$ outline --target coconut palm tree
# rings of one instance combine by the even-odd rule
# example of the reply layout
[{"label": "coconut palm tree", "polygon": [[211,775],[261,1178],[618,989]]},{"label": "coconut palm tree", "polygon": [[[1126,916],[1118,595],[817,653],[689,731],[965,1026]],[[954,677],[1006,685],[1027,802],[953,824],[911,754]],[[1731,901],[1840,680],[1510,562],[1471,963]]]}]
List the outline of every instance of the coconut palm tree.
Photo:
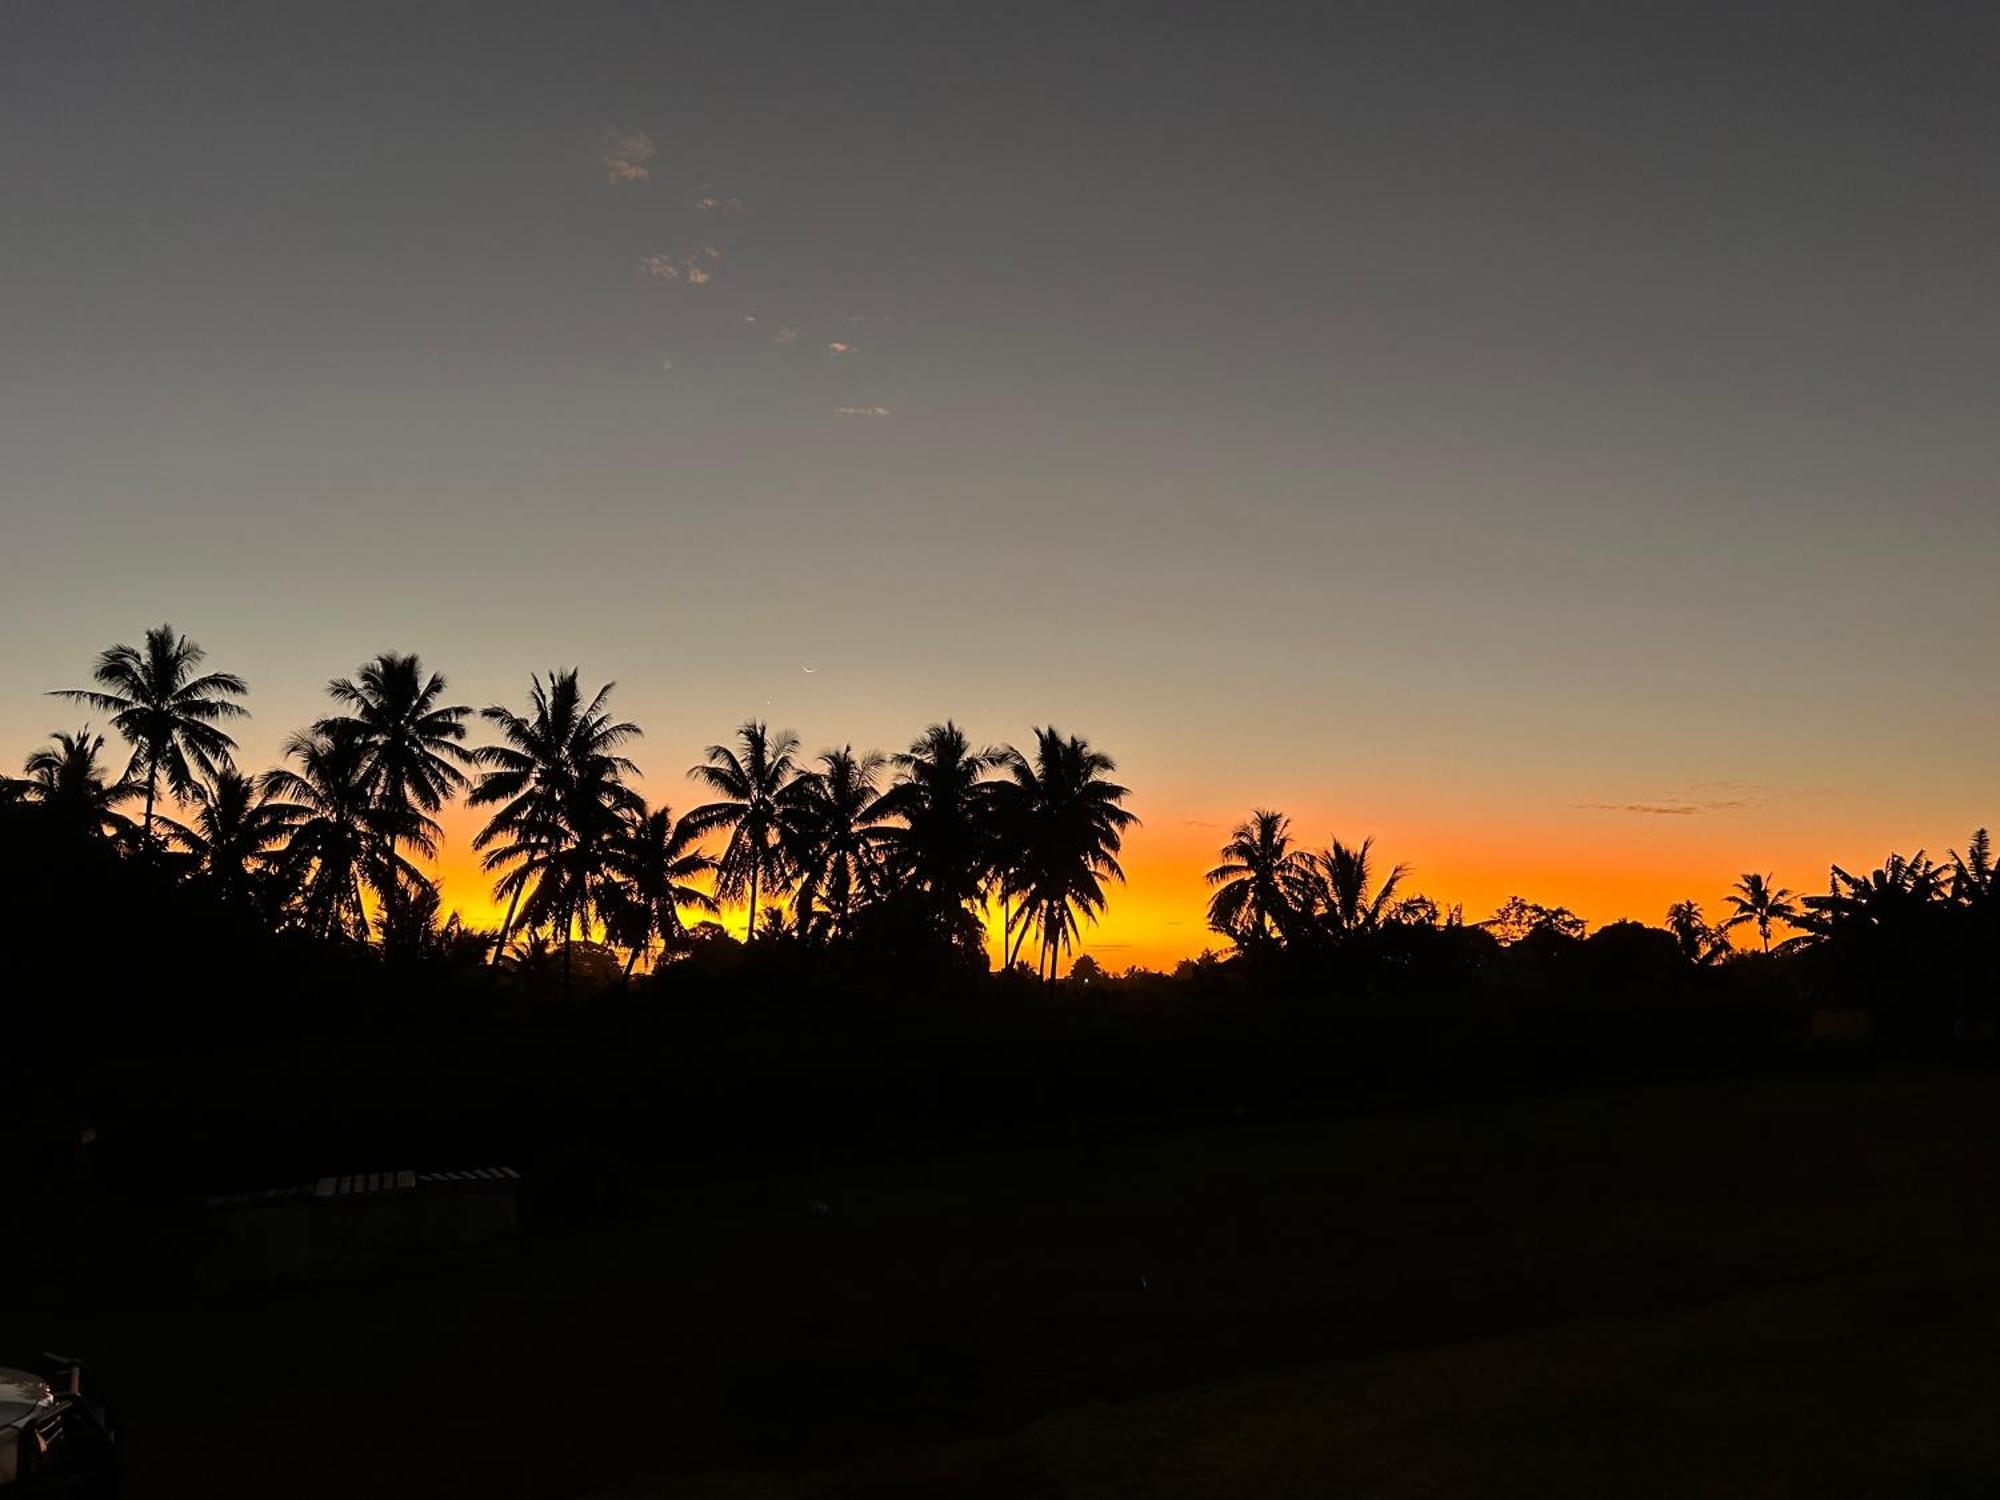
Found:
[{"label": "coconut palm tree", "polygon": [[1205,879],[1214,890],[1208,908],[1209,927],[1248,950],[1282,941],[1295,927],[1301,886],[1312,876],[1307,856],[1291,847],[1289,819],[1279,811],[1254,809],[1249,819],[1237,825],[1219,852],[1222,863],[1207,873]]},{"label": "coconut palm tree", "polygon": [[1706,920],[1703,909],[1698,901],[1687,899],[1670,905],[1665,915],[1665,926],[1672,935],[1681,953],[1692,965],[1703,966],[1717,962],[1729,954],[1730,946],[1726,928],[1712,927]]},{"label": "coconut palm tree", "polygon": [[293,764],[266,772],[259,783],[262,795],[283,807],[284,847],[274,862],[278,877],[291,889],[293,905],[306,932],[319,938],[364,941],[369,937],[368,897],[384,903],[395,899],[398,885],[420,874],[394,851],[398,837],[407,839],[412,831],[399,813],[376,800],[369,780],[367,748],[358,735],[315,727],[291,736],[283,752]]},{"label": "coconut palm tree", "polygon": [[676,821],[666,805],[653,810],[639,799],[627,809],[604,857],[605,883],[598,904],[607,914],[608,937],[628,949],[627,973],[652,952],[656,941],[664,952],[672,953],[686,946],[688,934],[679,912],[685,907],[710,915],[719,909],[712,894],[691,882],[712,877],[716,862],[697,846],[702,833],[685,818]]},{"label": "coconut palm tree", "polygon": [[1322,855],[1309,856],[1308,909],[1329,936],[1336,940],[1377,929],[1393,909],[1401,882],[1410,874],[1409,865],[1396,864],[1377,884],[1372,837],[1368,837],[1352,849],[1336,838]]},{"label": "coconut palm tree", "polygon": [[1774,922],[1796,923],[1801,913],[1794,903],[1795,893],[1788,889],[1775,887],[1770,875],[1745,871],[1727,898],[1734,912],[1717,929],[1724,934],[1742,925],[1754,923],[1758,931],[1763,952],[1769,954],[1771,929]]},{"label": "coconut palm tree", "polygon": [[888,761],[876,751],[857,756],[848,746],[821,754],[816,768],[798,774],[780,793],[780,837],[790,866],[797,874],[794,926],[800,935],[849,936],[855,911],[881,894],[884,882],[884,858],[892,836],[878,783]]},{"label": "coconut palm tree", "polygon": [[467,803],[497,808],[473,843],[488,873],[498,876],[494,895],[508,899],[508,911],[495,943],[495,962],[505,950],[518,914],[533,932],[544,923],[558,927],[566,952],[576,923],[587,919],[603,874],[603,862],[621,821],[640,801],[625,781],[638,769],[619,749],[642,733],[636,724],[613,719],[608,706],[614,683],[605,683],[587,703],[582,697],[575,668],[531,678],[528,713],[522,715],[500,705],[487,708],[481,716],[499,732],[502,743],[476,748],[471,757],[483,769]]},{"label": "coconut palm tree", "polygon": [[[364,746],[364,771],[372,797],[395,813],[394,826],[409,828],[409,842],[427,857],[435,857],[442,832],[432,815],[468,784],[462,766],[470,760],[463,742],[469,706],[442,704],[447,681],[438,673],[425,674],[418,655],[385,652],[363,664],[353,677],[329,681],[326,691],[350,712],[320,720],[320,729],[352,735]],[[393,902],[384,910],[384,929],[392,929],[398,912]]]},{"label": "coconut palm tree", "polygon": [[52,695],[87,704],[111,715],[111,724],[132,747],[132,758],[121,781],[139,780],[145,789],[144,836],[148,849],[155,849],[154,816],[162,779],[176,798],[191,798],[196,788],[196,773],[212,774],[218,760],[234,750],[234,740],[217,726],[220,721],[247,716],[247,710],[231,700],[248,692],[244,679],[228,673],[197,674],[206,654],[196,643],[165,625],[146,631],[142,648],[119,643],[102,652],[92,674],[98,688],[56,690]]},{"label": "coconut palm tree", "polygon": [[797,736],[786,730],[773,735],[763,722],[751,720],[739,728],[736,747],[709,745],[703,762],[689,769],[688,776],[723,799],[698,807],[686,815],[700,831],[727,829],[730,835],[718,862],[718,895],[727,901],[747,896],[746,942],[755,940],[761,895],[778,893],[788,873],[786,855],[780,837],[780,796],[798,771],[793,758],[798,748]]},{"label": "coconut palm tree", "polygon": [[1105,903],[1104,881],[1124,879],[1117,858],[1125,831],[1139,821],[1122,803],[1129,790],[1109,780],[1115,761],[1077,736],[1063,737],[1054,727],[1039,728],[1033,760],[1016,752],[1005,769],[1015,788],[1021,841],[1017,857],[1003,879],[1003,891],[1019,903],[1009,919],[1017,930],[1009,956],[1010,963],[1031,930],[1040,938],[1039,970],[1047,981],[1054,980],[1062,952],[1071,946],[1084,918],[1094,919]]},{"label": "coconut palm tree", "polygon": [[274,851],[304,812],[298,805],[280,801],[272,783],[244,774],[225,758],[195,791],[193,819],[187,824],[161,816],[167,841],[191,857],[225,904],[244,908],[254,903],[258,885],[273,863]]},{"label": "coconut palm tree", "polygon": [[890,758],[894,780],[882,798],[882,813],[900,821],[900,827],[885,827],[889,863],[896,885],[921,901],[929,919],[942,937],[976,947],[980,940],[979,907],[995,866],[996,793],[1010,784],[986,779],[1007,762],[1013,752],[992,746],[975,750],[956,723],[931,724],[905,751]]},{"label": "coconut palm tree", "polygon": [[113,780],[100,760],[105,740],[86,725],[75,734],[53,733],[49,745],[31,754],[24,763],[24,776],[0,784],[0,800],[40,805],[65,826],[83,834],[121,839],[130,835],[133,825],[116,808],[139,794],[140,786],[127,778]]}]

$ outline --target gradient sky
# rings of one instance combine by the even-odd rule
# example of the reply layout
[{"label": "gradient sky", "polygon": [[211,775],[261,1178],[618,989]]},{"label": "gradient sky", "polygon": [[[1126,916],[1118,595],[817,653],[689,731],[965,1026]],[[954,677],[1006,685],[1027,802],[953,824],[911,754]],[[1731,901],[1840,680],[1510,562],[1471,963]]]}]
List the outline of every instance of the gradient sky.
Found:
[{"label": "gradient sky", "polygon": [[[645,726],[649,794],[686,804],[680,769],[751,714],[828,744],[894,747],[945,714],[996,741],[1051,721],[1115,754],[1146,825],[1129,843],[1131,883],[1085,946],[1114,967],[1198,950],[1212,849],[1252,803],[1287,807],[1308,839],[1373,833],[1424,889],[1481,915],[1514,890],[1606,920],[1720,892],[1744,868],[1816,889],[1828,862],[1956,842],[2000,808],[1995,646],[2000,640],[2000,12],[1991,6],[1329,5],[1312,11],[1124,5],[200,4],[8,0],[0,20],[0,736],[11,762],[77,713],[37,694],[83,679],[94,651],[168,618],[253,682],[249,763],[321,709],[320,684],[382,648],[418,649],[469,702],[519,701],[529,671],[576,663]],[[457,819],[448,892],[476,901]]]}]

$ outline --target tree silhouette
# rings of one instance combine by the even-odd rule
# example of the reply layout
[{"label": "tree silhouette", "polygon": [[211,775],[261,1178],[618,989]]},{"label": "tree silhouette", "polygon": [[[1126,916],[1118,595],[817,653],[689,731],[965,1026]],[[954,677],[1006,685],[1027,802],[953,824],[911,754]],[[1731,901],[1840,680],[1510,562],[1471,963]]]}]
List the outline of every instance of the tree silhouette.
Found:
[{"label": "tree silhouette", "polygon": [[1746,872],[1739,879],[1728,898],[1735,913],[1721,924],[1720,930],[1725,933],[1745,924],[1754,923],[1759,933],[1763,952],[1769,954],[1771,926],[1774,922],[1795,923],[1800,915],[1798,907],[1793,904],[1795,893],[1788,889],[1773,887],[1772,876]]},{"label": "tree silhouette", "polygon": [[394,852],[397,835],[407,838],[411,830],[396,811],[377,802],[369,782],[367,748],[356,734],[316,727],[293,735],[284,748],[291,765],[266,772],[260,783],[261,795],[278,806],[287,841],[275,864],[279,876],[293,891],[292,902],[306,931],[317,938],[362,941],[370,934],[366,897],[371,893],[381,902],[395,901],[399,885],[422,875]]},{"label": "tree silhouette", "polygon": [[1310,911],[1327,935],[1335,940],[1377,930],[1393,909],[1399,886],[1409,873],[1409,866],[1398,863],[1377,884],[1371,836],[1352,848],[1333,838],[1324,854],[1308,857]]},{"label": "tree silhouette", "polygon": [[469,805],[497,807],[472,846],[483,854],[483,869],[498,876],[494,895],[508,899],[507,915],[496,939],[495,958],[505,951],[518,914],[532,931],[546,924],[559,929],[566,963],[577,922],[589,916],[603,873],[605,860],[622,821],[636,812],[640,798],[624,783],[638,768],[618,750],[641,733],[636,724],[613,719],[607,707],[614,685],[606,682],[587,704],[582,698],[576,668],[531,678],[527,715],[497,705],[481,714],[497,730],[503,743],[478,747],[471,757],[483,769],[468,799]]},{"label": "tree silhouette", "polygon": [[850,746],[822,753],[817,768],[801,772],[779,794],[781,840],[791,869],[797,873],[794,926],[801,936],[849,937],[855,910],[881,895],[884,878],[884,856],[890,841],[889,813],[877,788],[887,760],[875,751],[857,757]]},{"label": "tree silhouette", "polygon": [[146,632],[142,648],[117,644],[102,652],[92,674],[98,688],[56,690],[52,695],[87,704],[111,715],[111,723],[134,751],[122,780],[140,779],[145,789],[144,836],[148,848],[155,848],[154,815],[162,776],[175,797],[190,798],[196,789],[196,772],[212,773],[218,760],[234,750],[234,740],[215,725],[221,720],[247,716],[247,710],[231,700],[249,691],[242,678],[223,672],[196,675],[206,653],[195,643],[165,624]]},{"label": "tree silhouette", "polygon": [[1790,919],[1818,937],[1854,928],[1906,928],[1946,895],[1949,869],[1932,862],[1921,849],[1912,857],[1891,853],[1882,866],[1864,876],[1857,876],[1836,865],[1831,867],[1828,893],[1802,898],[1803,911]]},{"label": "tree silhouette", "polygon": [[1105,905],[1104,880],[1124,880],[1117,858],[1124,831],[1138,822],[1136,815],[1121,805],[1129,790],[1107,779],[1116,763],[1075,735],[1065,739],[1053,726],[1036,730],[1037,746],[1032,760],[1016,752],[1005,769],[1018,794],[1020,841],[1013,866],[1004,876],[1003,889],[1019,901],[1010,919],[1017,932],[1008,956],[1010,963],[1031,930],[1041,940],[1038,973],[1052,982],[1063,951],[1071,946],[1083,917],[1093,918]]},{"label": "tree silhouette", "polygon": [[927,919],[943,938],[977,947],[982,932],[977,914],[984,888],[996,871],[999,833],[996,795],[1009,784],[985,779],[1008,762],[1011,752],[991,746],[974,751],[961,728],[950,721],[929,726],[904,752],[891,757],[895,780],[881,799],[881,812],[900,821],[900,826],[884,828],[888,855],[898,886],[921,902]]},{"label": "tree silhouette", "polygon": [[787,730],[773,735],[763,722],[752,720],[739,727],[736,749],[720,744],[708,746],[705,760],[690,769],[687,775],[723,799],[696,808],[687,815],[699,831],[729,830],[729,837],[718,863],[718,895],[727,900],[747,897],[746,941],[755,940],[761,894],[776,891],[787,873],[786,854],[782,844],[780,796],[797,772],[793,757],[798,747],[797,737]]},{"label": "tree silhouette", "polygon": [[[468,706],[440,704],[447,684],[440,673],[425,674],[418,655],[385,652],[363,664],[353,678],[335,678],[327,684],[327,693],[350,712],[320,720],[320,730],[353,736],[363,748],[365,778],[371,796],[392,813],[388,826],[409,830],[404,837],[427,857],[435,857],[442,832],[432,815],[468,784],[461,767],[471,759],[463,744]],[[399,914],[393,895],[384,912],[385,935],[393,932]],[[392,833],[389,853],[394,859],[399,839]]]},{"label": "tree silhouette", "polygon": [[1564,906],[1546,906],[1513,894],[1494,914],[1477,925],[1491,933],[1503,945],[1519,944],[1531,938],[1545,941],[1550,938],[1576,940],[1584,936],[1587,925],[1584,920]]},{"label": "tree silhouette", "polygon": [[1247,949],[1264,947],[1288,937],[1296,927],[1299,898],[1314,874],[1308,856],[1291,848],[1289,820],[1280,812],[1256,808],[1247,821],[1238,824],[1218,853],[1222,862],[1204,877],[1213,890],[1207,913],[1210,927]]},{"label": "tree silhouette", "polygon": [[121,839],[131,834],[133,824],[116,809],[139,794],[140,788],[127,778],[112,780],[100,758],[105,740],[85,726],[73,735],[56,731],[49,745],[29,755],[24,765],[24,776],[0,783],[0,799],[39,805],[47,809],[60,826],[80,834]]},{"label": "tree silhouette", "polygon": [[1715,963],[1729,954],[1730,946],[1726,928],[1712,927],[1707,921],[1700,903],[1690,898],[1671,905],[1665,914],[1665,925],[1683,956],[1689,963],[1699,966]]},{"label": "tree silhouette", "polygon": [[715,861],[697,846],[702,833],[686,818],[675,821],[669,807],[650,808],[640,799],[628,807],[604,855],[605,889],[600,899],[610,940],[628,948],[627,974],[641,958],[650,956],[656,943],[669,954],[685,948],[689,936],[679,914],[682,907],[713,914],[719,908],[712,894],[691,883],[714,873]]},{"label": "tree silhouette", "polygon": [[196,868],[211,881],[219,899],[231,907],[244,908],[255,906],[261,884],[273,863],[274,853],[300,815],[298,806],[281,801],[271,780],[247,776],[226,759],[195,789],[192,820],[185,824],[162,816],[168,842],[192,857]]},{"label": "tree silhouette", "polygon": [[1996,865],[1992,843],[1988,830],[1982,827],[1975,831],[1964,854],[1951,850],[1952,869],[1950,893],[1952,899],[1962,905],[1984,913],[1991,913],[2000,894],[2000,865]]}]

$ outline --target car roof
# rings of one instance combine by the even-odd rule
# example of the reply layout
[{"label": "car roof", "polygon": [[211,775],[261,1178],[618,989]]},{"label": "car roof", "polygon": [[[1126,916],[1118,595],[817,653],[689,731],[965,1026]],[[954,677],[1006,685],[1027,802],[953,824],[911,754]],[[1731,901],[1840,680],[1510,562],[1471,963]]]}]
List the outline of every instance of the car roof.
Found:
[{"label": "car roof", "polygon": [[0,1368],[0,1429],[18,1424],[53,1406],[55,1399],[53,1391],[41,1377],[17,1370]]}]

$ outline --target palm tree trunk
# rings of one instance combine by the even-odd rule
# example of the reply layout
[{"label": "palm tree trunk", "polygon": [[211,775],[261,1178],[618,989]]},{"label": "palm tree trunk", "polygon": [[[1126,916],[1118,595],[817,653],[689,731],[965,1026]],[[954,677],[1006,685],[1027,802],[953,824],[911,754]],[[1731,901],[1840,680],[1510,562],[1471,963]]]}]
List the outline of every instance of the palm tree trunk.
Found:
[{"label": "palm tree trunk", "polygon": [[155,850],[154,827],[158,772],[157,759],[149,760],[149,769],[144,817],[144,842],[150,856]]},{"label": "palm tree trunk", "polygon": [[566,994],[570,987],[572,967],[572,947],[576,918],[576,904],[573,898],[565,904],[563,930],[563,987]]},{"label": "palm tree trunk", "polygon": [[[496,966],[504,953],[507,939],[511,932],[525,883],[517,885],[510,900],[508,911],[499,934],[489,966]],[[542,846],[538,843],[530,846],[529,858]]]},{"label": "palm tree trunk", "polygon": [[387,848],[388,884],[384,895],[382,925],[382,946],[385,954],[391,950],[397,931],[397,908],[400,897],[400,884],[398,875],[396,838],[392,835],[386,839]]},{"label": "palm tree trunk", "polygon": [[755,940],[756,923],[759,892],[759,879],[761,871],[761,860],[753,860],[751,869],[748,922],[746,932],[746,944]]},{"label": "palm tree trunk", "polygon": [[521,896],[521,887],[517,886],[513,893],[510,904],[497,938],[489,966],[496,965],[504,952],[507,940],[514,922]]}]

